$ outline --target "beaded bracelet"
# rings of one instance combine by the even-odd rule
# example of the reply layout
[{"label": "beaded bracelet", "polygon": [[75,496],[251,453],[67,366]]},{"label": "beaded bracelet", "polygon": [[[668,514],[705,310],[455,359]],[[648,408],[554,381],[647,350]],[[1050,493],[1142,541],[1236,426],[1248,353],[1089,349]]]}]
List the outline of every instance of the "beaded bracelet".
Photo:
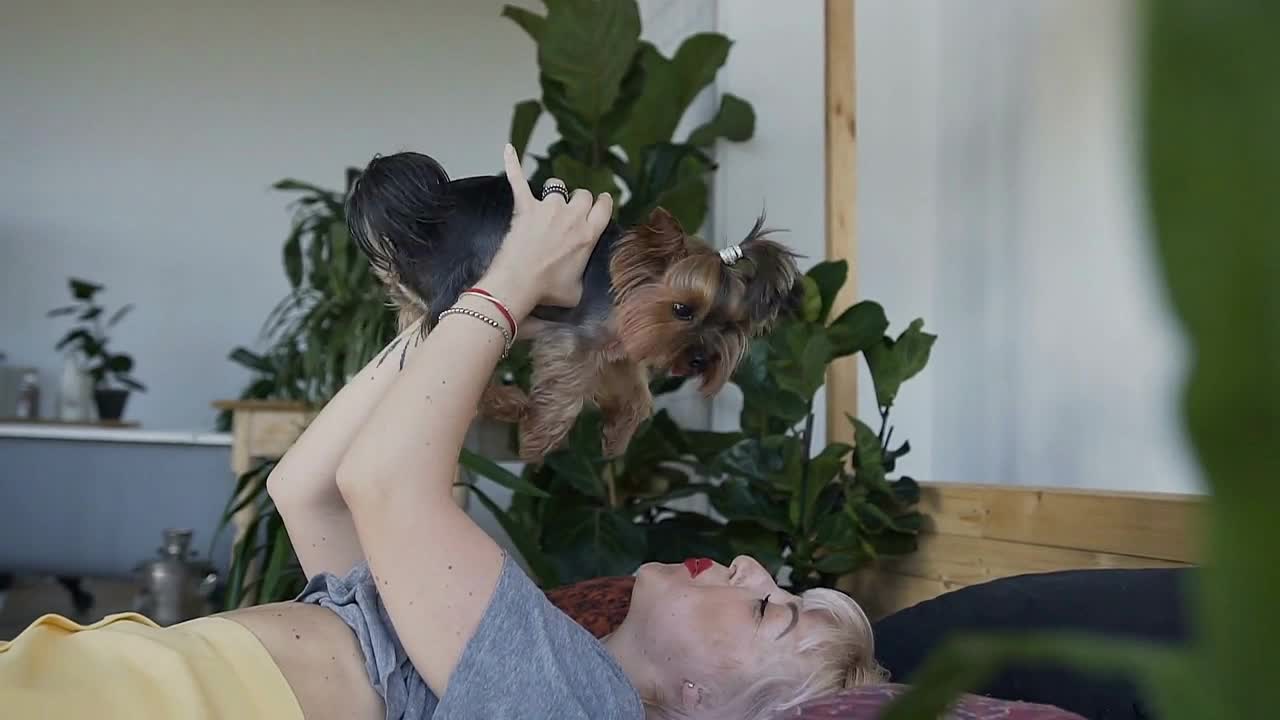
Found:
[{"label": "beaded bracelet", "polygon": [[508,322],[513,337],[518,336],[518,324],[513,315],[504,303],[495,296],[482,288],[476,287],[472,287],[462,292],[460,296],[474,296],[485,300],[493,304]]},{"label": "beaded bracelet", "polygon": [[437,322],[450,315],[457,314],[463,315],[477,319],[489,325],[500,332],[504,339],[504,345],[501,359],[506,359],[512,344],[512,336],[504,326],[498,321],[480,312],[467,308],[455,306],[447,309],[440,313],[439,317]]}]

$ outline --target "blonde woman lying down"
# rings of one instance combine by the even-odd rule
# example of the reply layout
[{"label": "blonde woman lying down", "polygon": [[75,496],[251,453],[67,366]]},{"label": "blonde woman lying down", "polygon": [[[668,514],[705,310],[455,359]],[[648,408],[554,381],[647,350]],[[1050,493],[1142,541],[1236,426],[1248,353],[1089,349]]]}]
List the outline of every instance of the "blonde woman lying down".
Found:
[{"label": "blonde woman lying down", "polygon": [[767,717],[822,692],[878,679],[869,624],[854,602],[836,591],[784,592],[758,562],[743,556],[727,567],[703,560],[640,567],[628,616],[615,632],[600,641],[552,606],[520,568],[454,503],[451,489],[460,448],[482,392],[515,327],[524,338],[540,331],[528,313],[538,302],[573,307],[581,294],[581,272],[612,211],[612,198],[583,191],[535,199],[509,146],[504,155],[517,209],[505,242],[478,286],[496,299],[465,295],[425,338],[411,325],[389,346],[405,363],[372,361],[328,404],[275,469],[268,482],[310,583],[297,601],[247,608],[162,629],[139,615],[117,615],[85,628],[53,615],[41,619],[0,649],[0,714],[8,718],[143,719],[149,718],[322,719]]}]

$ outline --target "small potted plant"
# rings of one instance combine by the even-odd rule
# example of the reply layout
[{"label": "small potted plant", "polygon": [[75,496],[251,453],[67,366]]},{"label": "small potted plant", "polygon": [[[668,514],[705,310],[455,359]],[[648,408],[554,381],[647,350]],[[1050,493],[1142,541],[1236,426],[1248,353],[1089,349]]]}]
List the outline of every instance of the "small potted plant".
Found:
[{"label": "small potted plant", "polygon": [[100,420],[117,421],[121,418],[130,391],[145,392],[145,387],[130,375],[135,363],[130,355],[109,351],[107,331],[121,321],[133,308],[133,304],[126,304],[104,319],[105,309],[94,301],[96,296],[104,287],[78,278],[71,278],[68,283],[75,303],[49,311],[49,317],[74,315],[76,323],[56,345],[58,351],[68,350],[80,356],[93,383],[94,398]]}]

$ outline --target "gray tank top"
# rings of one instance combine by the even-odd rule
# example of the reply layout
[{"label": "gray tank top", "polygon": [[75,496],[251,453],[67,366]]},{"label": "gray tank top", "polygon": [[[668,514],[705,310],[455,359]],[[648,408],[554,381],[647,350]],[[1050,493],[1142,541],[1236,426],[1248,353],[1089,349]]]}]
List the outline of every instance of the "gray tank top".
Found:
[{"label": "gray tank top", "polygon": [[312,578],[297,600],[331,609],[353,629],[363,652],[370,681],[385,703],[387,720],[441,720],[529,718],[644,720],[645,714],[638,694],[614,659],[597,639],[558,609],[508,555],[504,560],[496,589],[473,637],[467,642],[444,697],[437,698],[416,671],[400,643],[365,562],[341,577],[326,573]]}]

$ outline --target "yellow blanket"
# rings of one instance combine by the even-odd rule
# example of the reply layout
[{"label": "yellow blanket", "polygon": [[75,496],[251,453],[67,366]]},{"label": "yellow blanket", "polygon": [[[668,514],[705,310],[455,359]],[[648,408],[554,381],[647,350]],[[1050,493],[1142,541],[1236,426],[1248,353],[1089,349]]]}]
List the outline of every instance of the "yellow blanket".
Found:
[{"label": "yellow blanket", "polygon": [[289,685],[257,638],[243,626],[223,618],[203,618],[163,629],[139,614],[127,613],[109,616],[86,627],[57,615],[44,615],[9,643],[0,642],[0,717],[60,720],[170,720],[175,719],[302,720],[301,710]]}]

